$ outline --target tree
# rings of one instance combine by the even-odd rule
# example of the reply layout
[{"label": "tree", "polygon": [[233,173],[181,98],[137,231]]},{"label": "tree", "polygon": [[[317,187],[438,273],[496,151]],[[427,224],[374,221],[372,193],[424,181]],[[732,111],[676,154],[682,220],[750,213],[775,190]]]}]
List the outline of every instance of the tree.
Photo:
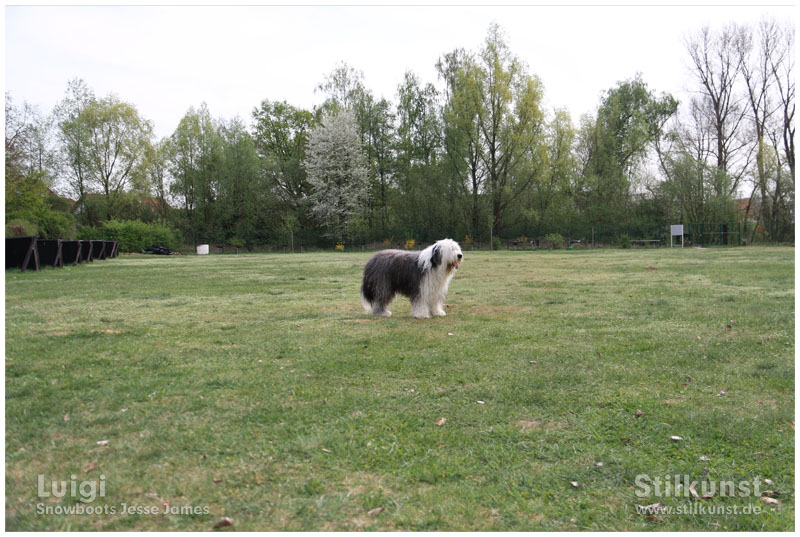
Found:
[{"label": "tree", "polygon": [[114,206],[121,192],[135,183],[141,184],[146,178],[144,167],[146,157],[152,137],[152,126],[149,122],[141,118],[135,106],[120,100],[112,94],[104,98],[91,100],[82,111],[78,119],[86,133],[86,164],[91,175],[103,194],[107,205],[107,220],[114,218]]},{"label": "tree", "polygon": [[182,206],[185,228],[196,241],[201,230],[207,233],[215,230],[215,203],[218,191],[218,183],[221,172],[222,154],[222,144],[217,128],[205,102],[198,109],[190,108],[181,120],[177,128],[170,138],[170,171],[174,179],[170,187],[171,192]]},{"label": "tree", "polygon": [[543,88],[538,78],[530,76],[521,61],[511,54],[498,26],[492,24],[480,57],[481,92],[482,102],[478,109],[478,119],[484,147],[482,159],[487,175],[486,180],[491,203],[493,236],[502,232],[503,217],[512,202],[530,187],[540,170],[544,122],[544,117],[540,106],[543,95]]},{"label": "tree", "polygon": [[732,176],[731,193],[737,190],[749,161],[748,144],[744,141],[742,131],[745,118],[746,108],[737,90],[737,80],[741,71],[741,63],[738,48],[743,35],[743,29],[735,24],[729,24],[716,33],[706,27],[687,39],[686,44],[694,74],[700,84],[701,94],[699,102],[694,105],[703,112],[702,117],[705,126],[711,131],[714,143],[712,150],[716,167]]},{"label": "tree", "polygon": [[361,145],[357,125],[351,112],[342,111],[332,116],[327,116],[320,125],[311,132],[305,163],[309,182],[312,188],[311,200],[313,213],[326,228],[328,236],[334,239],[354,238],[363,223],[369,195],[369,184],[368,171]]},{"label": "tree", "polygon": [[261,167],[253,141],[241,120],[236,118],[231,121],[223,124],[220,129],[223,143],[222,160],[222,177],[220,183],[219,200],[222,212],[221,223],[227,234],[232,239],[250,247],[250,241],[260,214],[265,212],[265,193],[269,189],[263,188]]},{"label": "tree", "polygon": [[404,80],[398,87],[398,103],[396,109],[397,126],[395,141],[395,174],[393,183],[396,187],[392,199],[393,220],[407,236],[424,240],[437,239],[447,233],[453,234],[461,218],[459,202],[463,190],[459,182],[450,179],[458,174],[448,174],[442,159],[442,121],[438,90],[430,83],[423,85],[417,76],[410,71],[405,73]]},{"label": "tree", "polygon": [[67,187],[77,199],[77,207],[79,211],[83,210],[86,197],[91,188],[92,175],[88,149],[90,135],[86,123],[82,120],[84,112],[95,98],[93,92],[82,79],[74,79],[68,83],[66,96],[55,108],[54,113],[58,126],[58,131],[57,135],[60,143],[63,167],[66,171],[66,177]]},{"label": "tree", "polygon": [[678,103],[672,96],[663,94],[658,98],[637,75],[634,79],[621,82],[614,88],[605,92],[595,119],[584,118],[579,138],[579,152],[582,165],[581,173],[582,177],[581,191],[577,193],[589,224],[611,230],[625,221],[640,167],[648,154],[648,149],[661,138],[666,123],[677,111]]},{"label": "tree", "polygon": [[157,202],[156,212],[161,223],[165,224],[167,221],[170,205],[168,200],[170,196],[170,177],[168,172],[169,144],[169,139],[165,138],[156,143],[149,146],[145,157],[145,167],[151,191]]},{"label": "tree", "polygon": [[483,165],[483,150],[479,120],[479,111],[481,103],[478,68],[472,55],[460,49],[444,56],[436,65],[440,78],[444,79],[447,87],[446,100],[443,112],[444,145],[450,169],[456,183],[469,201],[465,204],[467,219],[470,223],[470,233],[476,238],[483,226],[486,209],[482,201],[486,174]]},{"label": "tree", "polygon": [[559,222],[556,218],[568,216],[571,211],[569,195],[571,185],[577,172],[577,163],[573,149],[576,133],[567,110],[556,110],[553,119],[549,122],[547,132],[547,150],[544,170],[537,177],[533,184],[533,195],[527,207],[529,212],[534,214],[536,226],[536,235],[540,237],[552,229],[564,229],[566,222]]}]

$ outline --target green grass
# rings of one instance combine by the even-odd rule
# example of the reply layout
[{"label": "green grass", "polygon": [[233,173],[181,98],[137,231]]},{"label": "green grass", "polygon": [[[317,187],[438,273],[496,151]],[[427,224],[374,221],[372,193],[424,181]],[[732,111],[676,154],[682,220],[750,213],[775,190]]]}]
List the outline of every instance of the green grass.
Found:
[{"label": "green grass", "polygon": [[[127,257],[41,273],[6,271],[6,525],[8,530],[209,530],[222,516],[233,518],[233,530],[789,530],[794,528],[794,249],[753,247],[729,249],[658,249],[540,252],[469,252],[451,287],[444,319],[415,320],[404,297],[394,301],[392,319],[366,316],[359,301],[360,275],[369,254],[348,253],[151,257]],[[643,515],[635,505],[685,506],[696,502],[680,497],[636,497],[638,476],[688,475],[696,481],[771,479],[780,504],[769,507],[756,497],[716,497],[699,502],[706,510],[759,505],[761,514]],[[105,475],[106,496],[89,505],[137,506],[160,510],[156,515],[38,515],[37,505],[75,505],[77,498],[38,498],[37,475],[49,480],[98,480]],[[208,513],[186,515],[162,513],[162,505],[206,507]]]}]

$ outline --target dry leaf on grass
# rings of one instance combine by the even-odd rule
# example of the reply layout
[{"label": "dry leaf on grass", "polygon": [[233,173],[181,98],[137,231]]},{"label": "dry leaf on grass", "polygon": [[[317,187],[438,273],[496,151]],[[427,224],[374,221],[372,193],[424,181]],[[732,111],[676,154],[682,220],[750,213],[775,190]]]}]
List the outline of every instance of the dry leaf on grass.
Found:
[{"label": "dry leaf on grass", "polygon": [[373,516],[380,514],[385,508],[385,506],[381,506],[368,511],[368,515]]},{"label": "dry leaf on grass", "polygon": [[435,421],[437,422],[435,422],[437,426],[441,426],[445,424],[447,420],[445,417],[440,417],[440,418]]},{"label": "dry leaf on grass", "polygon": [[69,414],[65,414],[63,418],[64,422],[68,422],[70,420],[70,416]]},{"label": "dry leaf on grass", "polygon": [[780,503],[777,499],[765,496],[761,496],[761,501],[767,505],[777,505]]},{"label": "dry leaf on grass", "polygon": [[571,481],[570,483],[572,487],[577,488],[580,486],[579,482],[575,481]]},{"label": "dry leaf on grass", "polygon": [[636,414],[635,412],[635,417],[638,418],[642,417],[644,414],[645,416],[645,412],[641,411],[642,410],[637,410]]},{"label": "dry leaf on grass", "polygon": [[106,446],[110,443],[109,442],[108,440],[100,440],[102,441],[97,441],[96,444],[100,446]]},{"label": "dry leaf on grass", "polygon": [[676,442],[682,441],[684,439],[680,436],[670,436],[669,439]]},{"label": "dry leaf on grass", "polygon": [[218,529],[224,527],[232,526],[233,525],[233,521],[231,518],[227,517],[222,517],[213,527],[213,529]]}]

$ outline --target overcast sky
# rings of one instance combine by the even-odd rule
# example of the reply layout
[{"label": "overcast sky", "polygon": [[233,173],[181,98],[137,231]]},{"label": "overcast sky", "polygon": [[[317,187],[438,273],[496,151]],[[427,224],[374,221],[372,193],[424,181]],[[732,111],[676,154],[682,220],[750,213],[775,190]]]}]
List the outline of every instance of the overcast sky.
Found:
[{"label": "overcast sky", "polygon": [[794,21],[794,6],[631,6],[516,7],[420,6],[279,7],[11,6],[5,7],[5,88],[17,105],[25,100],[47,113],[64,96],[68,80],[81,77],[99,97],[111,93],[135,105],[144,117],[153,122],[157,137],[169,136],[189,107],[206,101],[213,116],[228,119],[239,116],[249,124],[251,111],[264,99],[281,100],[309,109],[325,99],[315,88],[341,60],[363,72],[366,86],[377,96],[395,101],[396,89],[407,69],[416,72],[423,82],[439,84],[434,67],[438,58],[458,47],[478,51],[492,21],[499,23],[511,49],[544,83],[547,108],[567,107],[576,123],[581,114],[595,110],[602,91],[639,72],[652,90],[668,92],[685,101],[694,83],[688,69],[683,38],[706,25],[718,28],[729,22],[756,23],[764,17]]}]

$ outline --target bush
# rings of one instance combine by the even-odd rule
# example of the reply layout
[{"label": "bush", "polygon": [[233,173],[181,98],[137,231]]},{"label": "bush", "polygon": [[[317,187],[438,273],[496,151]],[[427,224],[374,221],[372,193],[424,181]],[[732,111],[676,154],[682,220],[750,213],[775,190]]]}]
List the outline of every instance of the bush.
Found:
[{"label": "bush", "polygon": [[75,219],[71,214],[53,211],[43,211],[39,216],[38,220],[39,230],[39,236],[48,239],[59,239],[72,240],[75,236]]},{"label": "bush", "polygon": [[628,235],[626,234],[622,234],[618,237],[617,244],[619,247],[624,249],[632,247],[631,246],[631,241]]},{"label": "bush", "polygon": [[549,243],[549,249],[561,249],[563,245],[564,241],[563,236],[557,233],[552,233],[545,236],[545,240]]},{"label": "bush", "polygon": [[502,245],[502,242],[500,238],[496,236],[492,237],[492,248],[493,250],[497,250],[501,249]]},{"label": "bush", "polygon": [[80,231],[80,239],[113,240],[119,241],[120,251],[125,252],[139,252],[153,245],[165,246],[171,249],[177,249],[181,243],[181,239],[176,231],[168,226],[152,223],[147,223],[136,220],[124,221],[111,220],[105,223],[101,229],[90,226],[84,226]]},{"label": "bush", "polygon": [[38,235],[38,227],[36,224],[24,219],[15,219],[6,223],[5,233],[6,237],[16,237],[33,236]]}]

